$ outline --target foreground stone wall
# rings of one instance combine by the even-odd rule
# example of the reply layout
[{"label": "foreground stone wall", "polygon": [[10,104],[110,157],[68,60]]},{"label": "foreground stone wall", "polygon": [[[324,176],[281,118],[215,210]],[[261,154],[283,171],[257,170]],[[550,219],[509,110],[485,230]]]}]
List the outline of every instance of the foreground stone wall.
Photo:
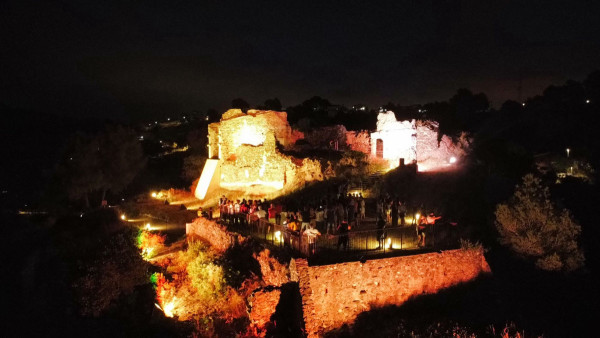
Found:
[{"label": "foreground stone wall", "polygon": [[255,328],[257,336],[265,336],[267,330],[271,322],[271,318],[274,313],[279,301],[281,294],[281,290],[277,288],[264,288],[255,291],[249,298],[249,304],[250,308],[249,315],[251,326]]},{"label": "foreground stone wall", "polygon": [[430,294],[454,285],[472,280],[481,274],[490,272],[490,268],[485,260],[482,250],[453,250],[440,253],[433,253],[410,256],[371,260],[364,263],[354,262],[320,266],[308,266],[306,261],[301,259],[290,265],[292,277],[298,279],[303,302],[303,309],[306,332],[309,337],[317,336],[346,324],[351,324],[360,313],[378,307],[389,305],[400,305],[412,297],[422,294]]},{"label": "foreground stone wall", "polygon": [[264,249],[259,253],[254,255],[254,258],[259,262],[262,278],[265,284],[279,287],[280,286],[290,281],[289,274],[289,270],[286,265],[282,264],[273,257],[271,255],[269,249]]},{"label": "foreground stone wall", "polygon": [[214,249],[220,252],[223,252],[236,244],[244,241],[244,239],[241,235],[227,231],[226,227],[219,225],[217,222],[201,217],[195,219],[192,223],[186,223],[186,235],[188,236],[192,235],[197,236],[209,242]]}]

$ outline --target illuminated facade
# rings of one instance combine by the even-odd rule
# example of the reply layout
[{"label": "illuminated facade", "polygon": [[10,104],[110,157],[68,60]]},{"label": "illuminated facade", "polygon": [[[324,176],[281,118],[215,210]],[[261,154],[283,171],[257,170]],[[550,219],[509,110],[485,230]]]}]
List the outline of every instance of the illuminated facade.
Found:
[{"label": "illuminated facade", "polygon": [[378,114],[377,128],[376,132],[371,133],[371,156],[375,158],[382,159],[398,164],[400,159],[404,159],[405,163],[411,163],[417,160],[417,133],[415,120],[409,121],[397,121],[393,111]]},{"label": "illuminated facade", "polygon": [[319,180],[323,178],[319,162],[308,159],[301,160],[281,154],[277,149],[278,144],[284,148],[293,145],[298,138],[302,138],[302,134],[291,129],[287,121],[287,113],[274,111],[249,110],[247,114],[238,109],[231,109],[224,113],[219,123],[210,124],[208,130],[208,149],[209,157],[203,171],[198,185],[195,192],[196,197],[202,200],[206,199],[210,190],[217,190],[235,192],[237,196],[244,196],[273,197],[294,190],[298,186],[308,181]]},{"label": "illuminated facade", "polygon": [[465,135],[461,135],[460,139],[456,142],[444,134],[440,139],[438,132],[439,126],[437,122],[417,120],[405,121],[398,121],[391,110],[378,115],[377,130],[371,133],[370,146],[370,154],[371,158],[388,162],[391,168],[397,167],[402,159],[406,164],[417,163],[419,171],[435,171],[453,168],[465,154],[469,143]]}]

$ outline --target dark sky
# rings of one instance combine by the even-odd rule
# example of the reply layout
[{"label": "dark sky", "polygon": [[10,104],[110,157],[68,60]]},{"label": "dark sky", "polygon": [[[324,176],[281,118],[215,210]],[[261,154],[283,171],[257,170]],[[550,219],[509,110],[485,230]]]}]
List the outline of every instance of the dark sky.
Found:
[{"label": "dark sky", "polygon": [[410,104],[448,99],[460,86],[485,92],[496,107],[509,98],[516,99],[519,74],[523,77],[523,96],[539,94],[547,85],[561,83],[568,79],[582,80],[592,70],[600,68],[600,3],[596,1],[364,1],[314,1],[273,2],[165,1],[159,4],[123,1],[41,1],[15,0],[0,3],[0,102],[13,107],[86,116],[103,116],[115,118],[135,118],[211,108],[224,109],[235,97],[242,97],[255,106],[272,97],[279,97],[284,106],[297,104],[314,95],[320,95],[335,103],[350,105],[361,102],[374,107],[387,102]]}]

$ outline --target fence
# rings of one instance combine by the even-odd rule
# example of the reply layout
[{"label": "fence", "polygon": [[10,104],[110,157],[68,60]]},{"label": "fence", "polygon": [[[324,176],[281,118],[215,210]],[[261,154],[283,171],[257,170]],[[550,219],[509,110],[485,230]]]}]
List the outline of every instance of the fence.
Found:
[{"label": "fence", "polygon": [[[375,229],[355,231],[351,230],[346,234],[322,234],[318,236],[308,236],[298,231],[291,231],[284,226],[268,222],[265,218],[256,222],[249,224],[222,220],[230,227],[241,233],[263,240],[276,247],[288,247],[307,257],[318,256],[362,255],[380,254],[408,250],[421,249],[418,244],[418,237],[414,226],[395,227],[382,230]],[[426,232],[425,249],[432,249],[453,246],[453,244],[449,245],[445,234],[436,236],[436,229],[445,226],[441,224],[430,227]]]}]

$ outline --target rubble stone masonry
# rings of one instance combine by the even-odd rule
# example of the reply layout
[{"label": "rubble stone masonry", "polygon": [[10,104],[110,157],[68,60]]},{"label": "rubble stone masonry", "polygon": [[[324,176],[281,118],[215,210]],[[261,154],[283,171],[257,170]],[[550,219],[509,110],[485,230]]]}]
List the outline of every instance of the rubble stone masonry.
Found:
[{"label": "rubble stone masonry", "polygon": [[303,304],[303,313],[306,332],[309,337],[315,337],[346,324],[352,324],[359,313],[375,308],[390,305],[399,305],[411,298],[423,294],[432,294],[454,285],[472,280],[484,273],[489,273],[490,269],[480,249],[472,250],[455,250],[409,256],[370,260],[364,263],[354,262],[320,266],[309,266],[305,260],[299,259],[290,265],[292,275],[298,279]]},{"label": "rubble stone masonry", "polygon": [[238,243],[242,243],[244,239],[241,235],[227,231],[226,227],[220,225],[215,221],[200,217],[195,219],[192,223],[186,223],[186,236],[197,236],[209,242],[212,247],[219,252],[223,252]]}]

